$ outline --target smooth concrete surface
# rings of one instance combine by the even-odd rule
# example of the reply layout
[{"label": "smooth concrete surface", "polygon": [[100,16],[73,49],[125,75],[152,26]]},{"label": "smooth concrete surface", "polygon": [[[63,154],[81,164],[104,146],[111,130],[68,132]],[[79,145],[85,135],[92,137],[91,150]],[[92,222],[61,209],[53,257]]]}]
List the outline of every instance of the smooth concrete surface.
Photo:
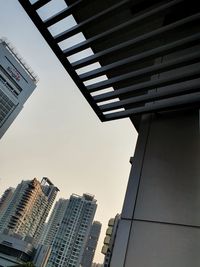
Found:
[{"label": "smooth concrete surface", "polygon": [[143,116],[140,128],[139,136],[137,142],[135,151],[135,155],[133,158],[132,162],[132,166],[130,174],[126,193],[123,207],[121,216],[122,220],[123,218],[128,219],[132,219],[134,210],[135,208],[135,202],[137,195],[138,188],[138,184],[139,184],[142,171],[142,169],[147,143],[148,138],[147,137],[149,133],[151,120],[152,115],[146,115],[144,116]]},{"label": "smooth concrete surface", "polygon": [[130,237],[129,248],[127,252],[126,263],[125,267],[194,267],[200,267],[200,229],[196,228],[179,226],[175,225],[168,225],[156,223],[140,222],[135,221],[133,224]]},{"label": "smooth concrete surface", "polygon": [[[194,110],[176,111],[144,116],[140,127],[137,145],[130,174],[129,181],[122,213],[122,221],[125,221],[131,225],[127,238],[127,228],[122,225],[117,232],[117,245],[114,249],[110,267],[200,267],[200,165],[199,110],[194,108]],[[120,238],[123,238],[124,232],[127,240],[124,248],[124,242],[120,242]]]},{"label": "smooth concrete surface", "polygon": [[142,171],[134,218],[138,219],[154,221],[162,221],[172,223],[200,226],[200,146],[199,123],[198,112],[194,113],[182,113],[184,114],[175,113],[156,116],[152,122],[147,144]]},{"label": "smooth concrete surface", "polygon": [[129,235],[131,227],[131,221],[122,219],[122,220],[119,221],[118,230],[117,228],[118,233],[115,240],[114,246],[114,250],[115,252],[112,257],[111,262],[111,266],[120,267],[122,267],[124,263],[129,237]]}]

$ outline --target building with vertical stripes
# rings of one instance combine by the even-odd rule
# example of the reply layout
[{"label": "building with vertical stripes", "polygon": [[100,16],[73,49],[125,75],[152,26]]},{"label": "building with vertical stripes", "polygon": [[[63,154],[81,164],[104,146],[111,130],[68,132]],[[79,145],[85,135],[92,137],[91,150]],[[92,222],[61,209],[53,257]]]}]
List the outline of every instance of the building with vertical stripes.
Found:
[{"label": "building with vertical stripes", "polygon": [[72,194],[70,198],[62,220],[57,231],[54,239],[52,245],[52,250],[46,267],[80,267],[81,260],[83,255],[84,251],[90,232],[94,216],[96,211],[97,205],[96,201],[93,195],[88,194],[84,194],[81,196],[74,194]]}]

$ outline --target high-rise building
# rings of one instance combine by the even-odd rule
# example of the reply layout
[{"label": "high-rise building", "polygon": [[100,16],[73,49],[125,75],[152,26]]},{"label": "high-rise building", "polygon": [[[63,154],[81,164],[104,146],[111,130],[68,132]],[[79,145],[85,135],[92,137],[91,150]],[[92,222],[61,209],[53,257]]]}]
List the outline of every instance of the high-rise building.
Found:
[{"label": "high-rise building", "polygon": [[90,233],[88,238],[87,243],[84,250],[83,256],[81,262],[81,266],[84,267],[91,267],[92,265],[93,260],[94,256],[98,241],[101,229],[101,223],[97,221],[94,221],[91,228]]},{"label": "high-rise building", "polygon": [[62,220],[60,225],[55,236],[54,240],[52,244],[52,249],[50,257],[47,264],[47,267],[79,267],[80,265],[83,253],[89,236],[92,223],[95,213],[97,206],[96,201],[93,195],[87,194],[83,194],[83,196],[72,194],[70,198]]},{"label": "high-rise building", "polygon": [[3,40],[0,40],[0,139],[17,116],[22,109],[24,104],[31,94],[36,87],[37,78],[27,65],[26,65],[22,59],[15,51],[11,45],[7,42]]},{"label": "high-rise building", "polygon": [[36,244],[40,236],[43,226],[57,194],[58,188],[53,185],[49,179],[45,177],[40,183],[35,177],[33,180],[23,181],[18,185],[7,208],[4,213],[0,220],[0,231],[3,231],[4,229],[8,229],[23,236],[28,236],[33,237]]},{"label": "high-rise building", "polygon": [[40,243],[47,245],[52,245],[52,243],[63,218],[65,211],[67,207],[68,203],[69,200],[65,199],[59,199],[56,203],[54,207],[50,217],[47,224],[46,223],[43,229],[43,232],[41,236]]},{"label": "high-rise building", "polygon": [[0,199],[0,218],[6,209],[13,195],[15,189],[11,187],[9,187],[9,188],[5,190],[5,191]]}]

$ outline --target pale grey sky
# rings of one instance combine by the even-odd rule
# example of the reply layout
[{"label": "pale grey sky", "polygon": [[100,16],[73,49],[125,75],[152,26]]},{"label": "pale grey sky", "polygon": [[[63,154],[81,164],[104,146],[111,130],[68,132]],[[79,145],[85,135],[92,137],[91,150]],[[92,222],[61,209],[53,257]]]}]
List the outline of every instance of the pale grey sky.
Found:
[{"label": "pale grey sky", "polygon": [[[40,80],[35,91],[25,105],[23,110],[0,141],[0,195],[8,186],[15,186],[23,179],[41,178],[47,175],[60,190],[58,197],[68,198],[73,193],[81,194],[87,192],[95,195],[98,202],[98,206],[95,219],[101,221],[103,226],[97,252],[94,261],[101,262],[103,258],[100,252],[109,218],[114,216],[121,211],[123,201],[128,179],[130,168],[129,158],[133,155],[137,134],[129,119],[125,119],[111,122],[101,123],[80,92],[29,18],[17,0],[0,0],[0,37],[7,37],[31,67],[38,75]],[[64,0],[57,0],[60,4]]]}]

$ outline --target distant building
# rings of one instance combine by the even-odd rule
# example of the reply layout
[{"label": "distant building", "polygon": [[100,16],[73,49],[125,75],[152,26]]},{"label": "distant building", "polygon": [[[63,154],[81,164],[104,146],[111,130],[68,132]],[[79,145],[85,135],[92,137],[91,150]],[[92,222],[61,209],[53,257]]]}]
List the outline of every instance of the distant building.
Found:
[{"label": "distant building", "polygon": [[0,199],[0,218],[6,209],[13,195],[15,189],[11,187],[9,187],[9,188],[5,190],[5,191]]},{"label": "distant building", "polygon": [[18,233],[24,237],[29,236],[33,238],[37,244],[39,238],[46,219],[54,201],[58,191],[58,188],[53,185],[48,178],[42,178],[42,182],[39,182],[35,177],[33,180],[23,181],[18,185],[6,210],[5,210],[3,215],[0,219],[0,229],[1,233],[4,229],[12,230],[13,233]]},{"label": "distant building", "polygon": [[55,235],[57,232],[58,228],[59,228],[66,210],[68,203],[69,200],[65,199],[59,199],[56,203],[54,207],[50,217],[47,224],[44,226],[42,235],[40,241],[40,243],[47,245],[52,245]]},{"label": "distant building", "polygon": [[82,259],[81,264],[82,267],[92,267],[92,264],[94,256],[98,241],[101,229],[102,224],[100,222],[96,221],[94,221],[91,228],[90,232],[85,249],[83,255]]},{"label": "distant building", "polygon": [[24,62],[21,58],[9,44],[9,43],[0,39],[0,138],[1,138],[14,120],[22,109],[24,104],[36,87],[37,78],[30,69]]},{"label": "distant building", "polygon": [[43,246],[41,245],[36,249],[33,245],[31,241],[33,240],[29,237],[24,238],[18,234],[12,233],[8,230],[6,230],[2,233],[0,233],[0,267],[5,267],[14,266],[17,264],[21,264],[32,261],[36,267],[45,267],[47,261],[50,254],[50,247]]},{"label": "distant building", "polygon": [[95,213],[97,206],[96,201],[92,195],[88,194],[83,194],[83,196],[72,194],[70,198],[62,220],[60,225],[56,233],[54,240],[52,244],[52,249],[50,257],[47,264],[47,267],[65,267],[63,266],[72,267],[80,267],[82,256],[89,236],[92,223]]},{"label": "distant building", "polygon": [[113,249],[116,236],[117,228],[118,228],[118,224],[120,219],[120,215],[118,214],[114,217],[116,218],[111,218],[108,223],[108,227],[106,232],[106,236],[104,240],[104,245],[102,248],[102,252],[105,256],[104,260],[103,267],[110,267],[110,265]]}]

